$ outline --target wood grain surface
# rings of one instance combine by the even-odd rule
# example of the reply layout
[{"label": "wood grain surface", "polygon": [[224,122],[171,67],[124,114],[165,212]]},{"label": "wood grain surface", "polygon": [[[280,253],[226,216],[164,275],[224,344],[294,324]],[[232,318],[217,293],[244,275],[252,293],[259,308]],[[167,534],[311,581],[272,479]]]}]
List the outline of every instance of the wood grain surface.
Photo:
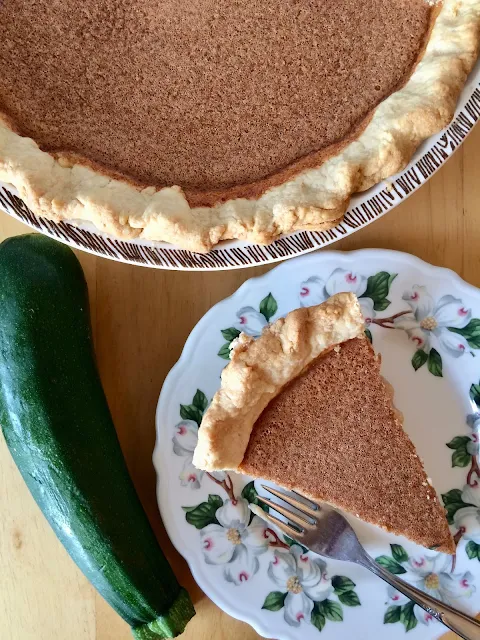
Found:
[{"label": "wood grain surface", "polygon": [[[78,253],[88,281],[97,355],[102,379],[129,468],[142,501],[161,543],[179,578],[192,595],[197,611],[181,640],[253,640],[259,637],[250,627],[223,614],[196,586],[183,559],[175,552],[163,529],[157,508],[155,493],[155,475],[151,460],[155,437],[154,412],[163,380],[180,355],[185,340],[196,323],[213,304],[234,292],[245,280],[265,272],[269,267],[210,273],[169,272],[130,266]],[[95,592],[72,562],[40,514],[0,438],[0,639],[7,640],[125,640],[131,638],[128,627]],[[468,282],[480,288],[480,126],[436,175],[414,195],[380,220],[334,245],[334,249],[348,250],[371,247],[394,249],[411,253],[429,262],[455,270]],[[29,232],[28,228],[0,212],[0,239]]]}]

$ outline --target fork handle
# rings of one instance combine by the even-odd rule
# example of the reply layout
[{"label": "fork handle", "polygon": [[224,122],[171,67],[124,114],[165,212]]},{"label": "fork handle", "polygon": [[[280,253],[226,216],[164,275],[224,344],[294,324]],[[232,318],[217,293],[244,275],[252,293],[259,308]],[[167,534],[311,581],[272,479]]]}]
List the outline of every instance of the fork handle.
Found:
[{"label": "fork handle", "polygon": [[463,613],[403,581],[385,569],[369,557],[365,557],[365,562],[360,563],[411,600],[420,606],[431,615],[465,640],[480,640],[480,622],[475,619]]}]

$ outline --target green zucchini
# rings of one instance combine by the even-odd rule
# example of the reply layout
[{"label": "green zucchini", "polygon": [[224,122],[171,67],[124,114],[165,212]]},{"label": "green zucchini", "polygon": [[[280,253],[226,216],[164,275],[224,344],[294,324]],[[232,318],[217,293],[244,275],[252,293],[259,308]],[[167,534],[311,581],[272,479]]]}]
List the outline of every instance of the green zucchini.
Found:
[{"label": "green zucchini", "polygon": [[81,266],[71,249],[41,235],[32,234],[8,239],[0,245],[0,423],[9,449],[31,493],[68,553],[98,591],[131,627],[135,637],[142,640],[174,637],[183,631],[187,622],[195,613],[187,592],[181,587],[161,550],[129,476],[96,367],[90,323],[87,286]]}]

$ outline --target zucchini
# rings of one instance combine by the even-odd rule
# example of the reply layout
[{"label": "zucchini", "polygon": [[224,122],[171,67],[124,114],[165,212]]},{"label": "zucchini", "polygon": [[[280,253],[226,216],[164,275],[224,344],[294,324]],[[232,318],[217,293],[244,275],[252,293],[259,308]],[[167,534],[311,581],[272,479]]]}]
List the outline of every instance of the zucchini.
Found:
[{"label": "zucchini", "polygon": [[73,252],[64,245],[40,235],[32,234],[8,239],[0,245],[0,423],[9,449],[31,493],[58,537],[74,561],[98,591],[131,627],[135,637],[142,640],[174,637],[183,631],[187,622],[195,613],[187,592],[181,587],[161,550],[129,476],[96,367],[90,323],[87,287],[82,269]]}]

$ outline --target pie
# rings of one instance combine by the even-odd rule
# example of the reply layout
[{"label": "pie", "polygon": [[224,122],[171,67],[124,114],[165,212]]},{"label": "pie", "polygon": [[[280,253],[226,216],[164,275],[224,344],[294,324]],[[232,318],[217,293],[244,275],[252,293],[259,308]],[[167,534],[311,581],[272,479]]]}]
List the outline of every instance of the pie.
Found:
[{"label": "pie", "polygon": [[446,520],[445,511],[428,479],[418,454],[402,427],[402,417],[393,404],[393,390],[380,374],[380,360],[365,335],[361,311],[354,293],[339,293],[319,306],[297,309],[268,327],[257,340],[242,334],[234,346],[230,364],[223,370],[221,386],[203,418],[193,461],[195,466],[208,471],[231,470],[267,480],[316,500],[323,501],[396,534],[402,535],[423,546],[449,553],[455,553],[455,545]]},{"label": "pie", "polygon": [[206,252],[222,240],[236,238],[265,244],[293,230],[323,230],[340,222],[352,193],[364,190],[406,165],[420,142],[446,125],[453,115],[457,99],[478,54],[480,0],[212,0],[2,0],[0,14],[0,179],[14,185],[33,212],[51,219],[93,224],[100,230],[126,240],[135,238],[169,242],[193,251]]}]

